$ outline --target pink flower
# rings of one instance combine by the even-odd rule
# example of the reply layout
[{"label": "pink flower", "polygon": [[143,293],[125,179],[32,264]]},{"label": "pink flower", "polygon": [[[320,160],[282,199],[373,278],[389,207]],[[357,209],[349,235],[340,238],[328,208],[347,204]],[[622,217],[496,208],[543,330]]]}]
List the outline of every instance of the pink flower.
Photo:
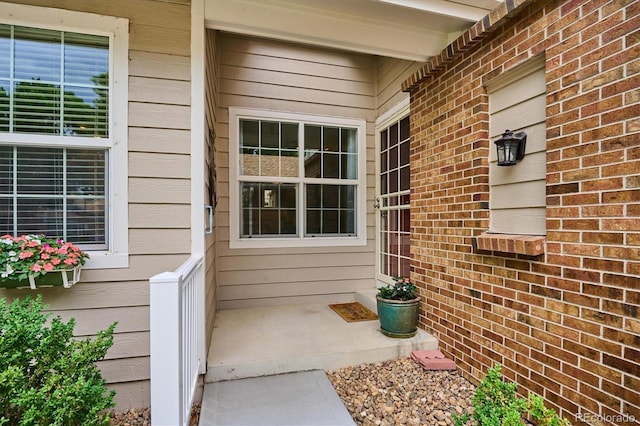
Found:
[{"label": "pink flower", "polygon": [[29,258],[33,256],[33,252],[29,251],[21,251],[19,255],[20,260],[21,259],[24,259]]},{"label": "pink flower", "polygon": [[40,257],[41,259],[46,260],[50,258],[50,255],[45,252],[46,253],[42,253]]},{"label": "pink flower", "polygon": [[53,258],[52,260],[51,258],[51,263],[54,265],[59,265],[61,261],[57,258]]},{"label": "pink flower", "polygon": [[77,260],[72,258],[68,258],[64,260],[64,263],[67,265],[75,265],[77,262]]},{"label": "pink flower", "polygon": [[53,264],[51,263],[48,263],[44,264],[44,270],[47,272],[51,271],[55,269]]},{"label": "pink flower", "polygon": [[42,266],[39,264],[34,264],[30,269],[35,272],[40,272],[42,270]]}]

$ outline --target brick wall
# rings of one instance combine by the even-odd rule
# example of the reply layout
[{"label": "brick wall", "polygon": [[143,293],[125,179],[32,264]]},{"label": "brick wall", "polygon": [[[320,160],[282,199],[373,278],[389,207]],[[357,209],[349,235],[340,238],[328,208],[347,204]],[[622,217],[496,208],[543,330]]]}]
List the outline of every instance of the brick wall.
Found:
[{"label": "brick wall", "polygon": [[[411,92],[412,275],[425,301],[421,310],[421,325],[439,337],[442,351],[454,358],[466,376],[475,381],[485,376],[487,367],[500,362],[507,377],[518,382],[522,392],[532,391],[544,396],[548,404],[578,425],[581,417],[607,424],[640,424],[640,1],[509,1],[482,20],[404,83],[404,89]],[[489,223],[488,153],[493,146],[488,139],[488,98],[483,83],[538,54],[545,54],[547,93],[547,235],[545,254],[535,256],[480,250],[474,239],[487,230]]]}]

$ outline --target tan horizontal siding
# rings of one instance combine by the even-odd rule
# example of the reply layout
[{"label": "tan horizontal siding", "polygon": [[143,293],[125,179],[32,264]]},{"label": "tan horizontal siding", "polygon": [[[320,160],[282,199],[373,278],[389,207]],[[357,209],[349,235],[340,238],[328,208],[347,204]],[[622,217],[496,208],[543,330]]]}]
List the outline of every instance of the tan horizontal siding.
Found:
[{"label": "tan horizontal siding", "polygon": [[[353,292],[359,288],[373,287],[374,260],[373,227],[367,227],[369,242],[366,246],[346,247],[323,247],[248,249],[229,249],[229,233],[228,106],[257,108],[265,110],[288,111],[325,116],[367,119],[367,170],[373,170],[373,134],[375,115],[375,57],[352,54],[286,43],[220,34],[220,104],[224,109],[218,117],[220,142],[217,153],[220,202],[216,218],[216,238],[218,297],[220,308],[228,308],[293,303],[307,303],[353,299]],[[364,187],[370,205],[373,192]],[[373,186],[375,181],[367,179],[367,186]],[[372,223],[367,215],[362,218]]]},{"label": "tan horizontal siding", "polygon": [[[129,193],[129,243],[130,255],[128,268],[82,271],[82,281],[70,289],[39,289],[52,313],[61,315],[64,319],[75,318],[77,336],[91,336],[116,320],[115,344],[101,365],[105,378],[118,393],[116,400],[120,408],[149,406],[149,278],[157,273],[173,270],[188,258],[190,249],[190,53],[190,2],[186,0],[159,1],[155,0],[111,0],[107,1],[45,0],[21,0],[15,2],[121,17],[129,19],[129,80],[128,107]],[[26,292],[0,291],[0,295],[25,296]]]},{"label": "tan horizontal siding", "polygon": [[491,163],[490,172],[490,228],[491,232],[532,235],[546,235],[546,121],[546,86],[543,60],[538,60],[537,70],[523,76],[519,74],[523,68],[512,70],[500,76],[488,85],[490,118],[490,136],[495,140],[506,130],[523,131],[527,134],[526,157],[514,167],[500,167],[496,165],[497,156],[495,146],[492,142],[489,158]]},{"label": "tan horizontal siding", "polygon": [[[216,171],[216,164],[220,164],[220,126],[218,122],[218,88],[219,76],[218,45],[218,32],[211,30],[207,30],[205,44],[205,116],[207,128],[205,161],[207,166],[205,196],[205,203],[209,203],[215,208],[216,199],[211,199],[211,187],[215,188],[216,192],[220,192],[219,177],[212,176],[211,170]],[[217,265],[216,250],[217,230],[220,219],[219,207],[214,210],[214,228],[213,233],[205,236],[205,257],[204,261],[205,273],[205,348],[210,347],[214,325],[218,294],[217,289]]]},{"label": "tan horizontal siding", "polygon": [[401,84],[404,81],[423,65],[418,62],[404,60],[392,58],[379,57],[377,63],[376,74],[377,78],[376,91],[378,110],[378,116],[392,108],[403,98],[409,94],[401,92]]}]

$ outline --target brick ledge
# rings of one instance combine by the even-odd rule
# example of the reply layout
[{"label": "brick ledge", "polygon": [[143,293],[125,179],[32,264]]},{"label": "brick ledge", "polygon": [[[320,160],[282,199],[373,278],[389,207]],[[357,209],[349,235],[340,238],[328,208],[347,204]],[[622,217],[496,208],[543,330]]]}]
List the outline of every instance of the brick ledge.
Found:
[{"label": "brick ledge", "polygon": [[475,238],[477,250],[495,251],[498,252],[519,254],[531,256],[537,256],[545,253],[546,237],[542,236],[521,235],[507,234],[496,234],[484,233]]}]

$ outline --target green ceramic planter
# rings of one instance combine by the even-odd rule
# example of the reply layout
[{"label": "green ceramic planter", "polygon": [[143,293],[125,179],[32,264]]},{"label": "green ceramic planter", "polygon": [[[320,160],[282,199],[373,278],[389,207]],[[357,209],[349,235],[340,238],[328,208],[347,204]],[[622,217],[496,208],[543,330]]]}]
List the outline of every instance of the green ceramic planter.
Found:
[{"label": "green ceramic planter", "polygon": [[382,333],[387,336],[397,338],[409,338],[414,336],[417,331],[417,327],[419,307],[419,298],[404,301],[385,299],[377,296],[377,307]]}]

